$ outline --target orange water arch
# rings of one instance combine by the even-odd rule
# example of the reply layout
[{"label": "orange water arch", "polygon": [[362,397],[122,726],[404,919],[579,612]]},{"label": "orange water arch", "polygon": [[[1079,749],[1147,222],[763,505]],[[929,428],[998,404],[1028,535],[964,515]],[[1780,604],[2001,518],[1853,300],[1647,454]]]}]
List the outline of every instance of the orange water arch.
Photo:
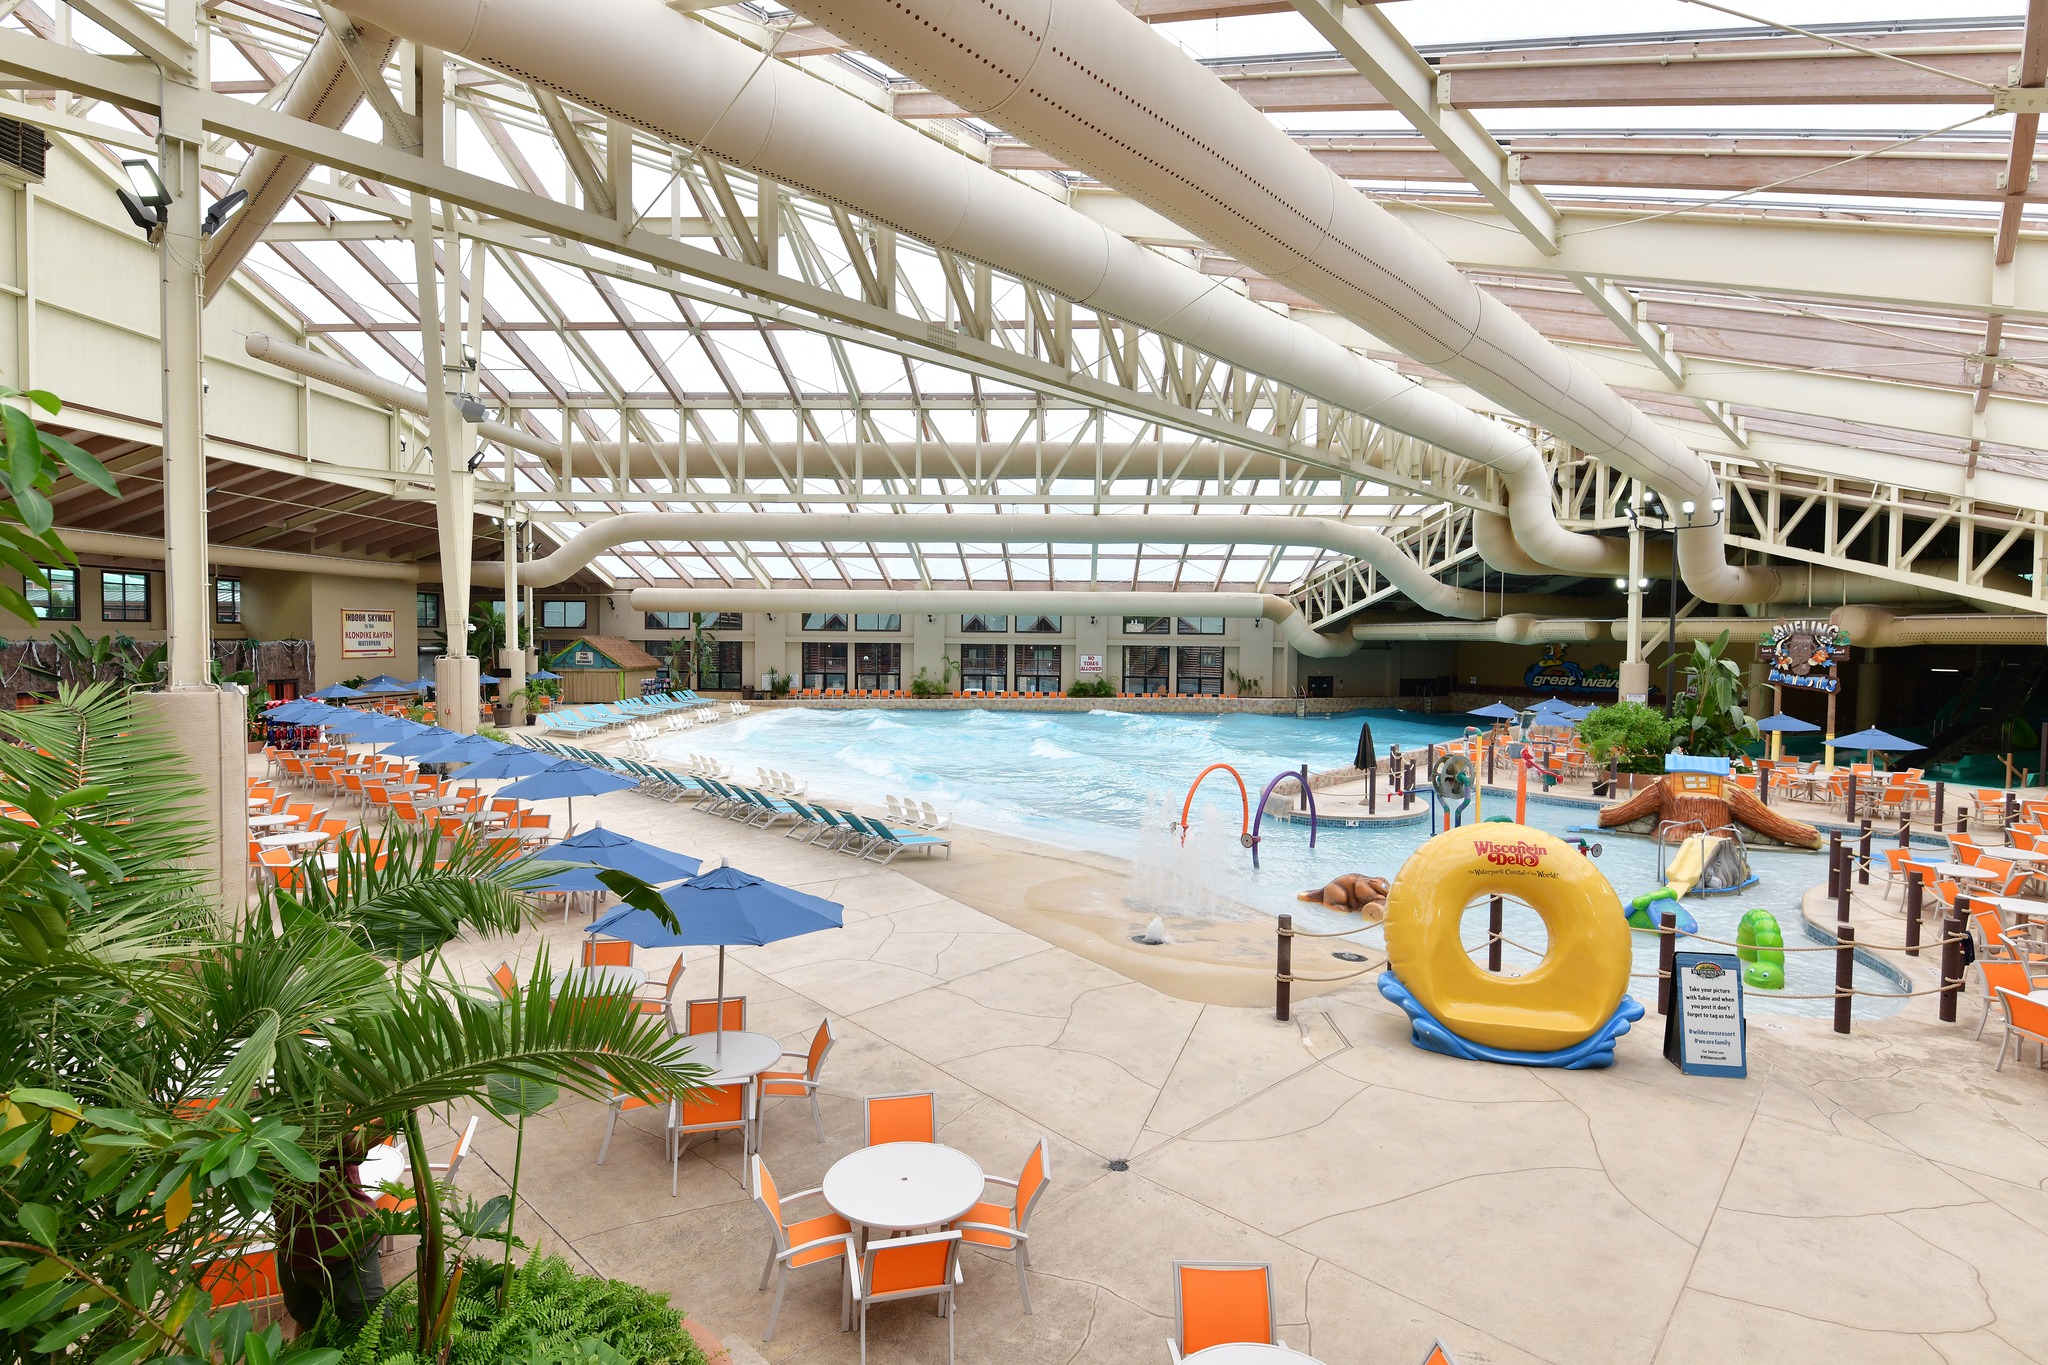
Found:
[{"label": "orange water arch", "polygon": [[1249,848],[1252,834],[1248,789],[1240,774],[1230,764],[1216,763],[1205,768],[1195,778],[1186,795],[1178,827],[1181,840],[1184,844],[1188,829],[1188,822],[1193,799],[1202,782],[1209,774],[1219,770],[1229,773],[1236,782],[1240,792],[1242,815],[1240,842]]}]

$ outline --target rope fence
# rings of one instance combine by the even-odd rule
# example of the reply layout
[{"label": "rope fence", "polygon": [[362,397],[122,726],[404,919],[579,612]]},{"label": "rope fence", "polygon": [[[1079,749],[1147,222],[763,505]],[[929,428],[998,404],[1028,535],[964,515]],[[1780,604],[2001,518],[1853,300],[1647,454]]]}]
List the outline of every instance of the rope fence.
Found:
[{"label": "rope fence", "polygon": [[[1804,1001],[1833,1000],[1835,1032],[1851,1032],[1854,999],[1859,996],[1896,1000],[1939,996],[1938,1018],[1943,1022],[1955,1022],[1964,982],[1963,945],[1971,938],[1965,928],[1967,897],[1959,897],[1936,938],[1921,941],[1912,931],[1904,943],[1860,943],[1845,913],[1836,925],[1837,941],[1833,944],[1759,946],[1697,934],[1679,934],[1675,912],[1664,912],[1651,931],[1658,935],[1659,969],[1654,972],[1630,972],[1629,979],[1658,981],[1658,1014],[1670,1013],[1676,948],[1679,938],[1727,949],[1787,953],[1828,953],[1836,956],[1836,983],[1833,991],[1792,993],[1771,991],[1772,999]],[[1940,952],[1941,962],[1936,985],[1895,991],[1858,988],[1853,975],[1857,950],[1919,956],[1923,949]],[[1292,985],[1297,982],[1323,984],[1351,980],[1386,967],[1385,956],[1349,972],[1326,975],[1295,974],[1292,969],[1292,946],[1294,938],[1350,938],[1366,928],[1325,931],[1296,930],[1291,914],[1279,915],[1275,1015],[1280,1022],[1290,1019]],[[1502,931],[1503,897],[1491,897],[1489,933],[1464,947],[1469,956],[1487,951],[1487,971],[1501,973],[1503,945],[1540,958],[1545,952],[1513,939]],[[1831,890],[1846,889],[1849,859],[1831,853]],[[1918,911],[1919,896],[1908,896],[1911,909]],[[1919,890],[1917,875],[1908,890]],[[1916,932],[1917,918],[1908,923]]]}]

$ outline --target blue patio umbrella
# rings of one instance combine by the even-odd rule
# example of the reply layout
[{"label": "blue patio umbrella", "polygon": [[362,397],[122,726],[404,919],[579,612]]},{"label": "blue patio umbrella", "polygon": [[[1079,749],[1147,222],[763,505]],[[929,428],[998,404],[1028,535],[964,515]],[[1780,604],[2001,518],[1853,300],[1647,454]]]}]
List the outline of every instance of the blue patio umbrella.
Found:
[{"label": "blue patio umbrella", "polygon": [[475,763],[494,754],[502,747],[501,742],[481,735],[468,735],[455,738],[437,748],[413,755],[420,763],[451,764]]},{"label": "blue patio umbrella", "polygon": [[338,682],[309,694],[314,697],[329,699],[352,699],[361,698],[369,694]]},{"label": "blue patio umbrella", "polygon": [[491,675],[480,673],[478,681],[481,686],[488,686],[500,684],[501,679]]},{"label": "blue patio umbrella", "polygon": [[528,675],[530,679],[543,680],[558,680],[563,676],[542,668]]},{"label": "blue patio umbrella", "polygon": [[366,682],[362,690],[370,694],[408,694],[415,690],[410,685],[394,679],[385,678]]},{"label": "blue patio umbrella", "polygon": [[531,867],[553,866],[557,870],[542,879],[524,884],[519,889],[523,892],[585,893],[608,890],[598,878],[599,869],[590,866],[562,863],[543,857],[535,857],[520,865]]},{"label": "blue patio umbrella", "polygon": [[432,691],[436,686],[434,679],[423,675],[411,684],[411,690],[418,692]]},{"label": "blue patio umbrella", "polygon": [[366,713],[353,713],[361,718],[329,724],[329,730],[349,743],[369,745],[387,744],[404,739],[425,728],[417,723],[398,718]]},{"label": "blue patio umbrella", "polygon": [[[720,866],[662,891],[661,897],[674,916],[674,928],[649,911],[625,905],[592,923],[586,932],[625,940],[641,947],[718,946],[719,955],[717,1020],[723,1024],[725,948],[729,945],[760,945],[843,925],[843,906],[766,880],[720,862]],[[722,1028],[716,1046],[722,1049]]]},{"label": "blue patio umbrella", "polygon": [[1789,715],[1777,714],[1758,721],[1759,732],[1808,733],[1817,731],[1822,727]]},{"label": "blue patio umbrella", "polygon": [[323,723],[326,718],[341,710],[322,703],[303,700],[293,700],[267,708],[263,719],[296,725],[315,725]]},{"label": "blue patio umbrella", "polygon": [[446,746],[463,737],[438,726],[426,726],[416,732],[408,735],[392,745],[386,752],[388,756],[416,758],[421,755]]},{"label": "blue patio umbrella", "polygon": [[569,828],[574,831],[573,800],[576,795],[596,795],[638,786],[636,779],[571,760],[553,762],[540,772],[512,783],[498,791],[498,795],[532,800],[567,799]]},{"label": "blue patio umbrella", "polygon": [[593,829],[566,839],[550,847],[544,855],[548,860],[581,863],[624,872],[651,884],[660,885],[696,875],[702,868],[702,861],[599,826]]},{"label": "blue patio umbrella", "polygon": [[529,777],[544,771],[557,760],[533,750],[507,744],[499,746],[497,751],[474,761],[465,767],[461,775],[464,779],[499,780]]},{"label": "blue patio umbrella", "polygon": [[1498,702],[1473,710],[1466,714],[1490,719],[1507,720],[1515,720],[1520,713],[1502,703]]},{"label": "blue patio umbrella", "polygon": [[1924,749],[1925,745],[1901,738],[1879,729],[1870,728],[1844,736],[1839,736],[1829,742],[1832,748],[1862,749],[1868,752],[1901,752]]}]

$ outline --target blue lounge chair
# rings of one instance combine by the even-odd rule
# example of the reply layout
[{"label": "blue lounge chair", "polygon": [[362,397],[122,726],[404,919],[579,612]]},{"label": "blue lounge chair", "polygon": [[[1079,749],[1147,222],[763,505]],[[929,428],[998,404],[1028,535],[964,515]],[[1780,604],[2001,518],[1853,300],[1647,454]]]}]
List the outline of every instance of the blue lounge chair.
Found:
[{"label": "blue lounge chair", "polygon": [[886,864],[898,854],[911,849],[918,849],[928,856],[935,848],[944,847],[950,860],[950,841],[940,836],[918,834],[912,831],[895,831],[878,819],[857,816],[847,812],[842,812],[848,819],[861,822],[874,838],[874,842],[862,856]]}]

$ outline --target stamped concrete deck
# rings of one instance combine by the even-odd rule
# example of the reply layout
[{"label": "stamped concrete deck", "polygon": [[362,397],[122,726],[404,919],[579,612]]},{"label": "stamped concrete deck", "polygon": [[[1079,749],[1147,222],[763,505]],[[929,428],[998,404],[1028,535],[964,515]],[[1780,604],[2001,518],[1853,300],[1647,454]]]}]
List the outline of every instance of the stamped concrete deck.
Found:
[{"label": "stamped concrete deck", "polygon": [[[1263,1012],[1177,1000],[967,907],[904,875],[628,794],[577,803],[579,816],[843,901],[845,930],[729,954],[728,990],[748,996],[751,1024],[799,1048],[823,1016],[840,1037],[825,1074],[823,1145],[798,1101],[770,1104],[764,1154],[786,1191],[808,1188],[860,1140],[859,1096],[927,1088],[938,1092],[943,1140],[1011,1178],[1039,1133],[1051,1137],[1053,1184],[1032,1225],[1034,1316],[1023,1315],[1009,1261],[970,1250],[957,1324],[963,1363],[1165,1361],[1173,1258],[1263,1259],[1275,1264],[1285,1340],[1330,1364],[1414,1365],[1439,1335],[1470,1362],[1997,1361],[2048,1360],[2048,1075],[2029,1065],[1993,1073],[1994,1043],[1971,1040],[1978,1001],[1965,1000],[1963,1027],[1936,1024],[1932,1002],[1844,1039],[1795,1019],[1755,1023],[1748,1081],[1685,1079],[1662,1059],[1654,1027],[1629,1035],[1608,1072],[1545,1073],[1446,1060],[1411,1047],[1403,1018],[1362,982],[1305,1003],[1297,1026]],[[760,1341],[769,1299],[754,1288],[768,1243],[762,1216],[739,1185],[739,1142],[698,1141],[672,1198],[655,1117],[629,1114],[606,1167],[594,1166],[605,1110],[573,1099],[528,1124],[520,1229],[597,1271],[660,1289],[726,1339],[735,1361],[852,1362],[857,1342],[837,1330],[838,1288],[830,1269],[796,1275],[775,1342]],[[876,1362],[942,1361],[945,1329],[926,1307],[879,1307],[870,1329]],[[458,948],[476,978],[502,956],[571,952],[580,923]],[[512,1135],[488,1122],[459,1185],[481,1198],[503,1190],[512,1168]],[[712,956],[694,949],[685,994],[710,994]]]}]

